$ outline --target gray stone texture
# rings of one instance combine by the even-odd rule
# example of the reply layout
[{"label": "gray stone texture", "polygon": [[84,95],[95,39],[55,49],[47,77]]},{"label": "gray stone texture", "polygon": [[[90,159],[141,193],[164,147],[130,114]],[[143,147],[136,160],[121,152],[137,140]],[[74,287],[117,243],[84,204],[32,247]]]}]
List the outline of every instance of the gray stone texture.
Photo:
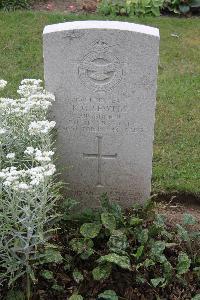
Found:
[{"label": "gray stone texture", "polygon": [[130,206],[136,202],[143,202],[150,196],[152,165],[152,154],[154,129],[157,70],[159,51],[159,33],[158,29],[146,26],[123,22],[103,21],[80,21],[46,26],[44,30],[44,60],[46,89],[55,94],[56,99],[51,112],[51,118],[57,121],[57,167],[65,183],[69,183],[67,193],[81,202],[82,207],[97,207],[99,203],[99,195],[106,191],[111,199],[118,201],[125,207]]}]

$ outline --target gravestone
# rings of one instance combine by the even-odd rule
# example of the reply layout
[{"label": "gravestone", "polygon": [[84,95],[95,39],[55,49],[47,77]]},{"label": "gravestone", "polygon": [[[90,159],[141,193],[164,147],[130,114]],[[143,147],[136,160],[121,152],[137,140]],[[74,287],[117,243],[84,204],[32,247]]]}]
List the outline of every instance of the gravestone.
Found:
[{"label": "gravestone", "polygon": [[44,43],[44,60],[46,89],[55,94],[56,100],[51,111],[51,117],[57,121],[57,169],[61,173],[63,181],[69,184],[68,195],[74,197],[80,201],[83,206],[96,207],[99,203],[99,197],[103,192],[107,192],[110,198],[120,202],[124,206],[129,206],[135,202],[142,202],[149,197],[151,184],[153,140],[158,56],[159,56],[159,33],[158,29],[146,26],[123,22],[105,21],[79,21],[46,26],[43,33]]}]

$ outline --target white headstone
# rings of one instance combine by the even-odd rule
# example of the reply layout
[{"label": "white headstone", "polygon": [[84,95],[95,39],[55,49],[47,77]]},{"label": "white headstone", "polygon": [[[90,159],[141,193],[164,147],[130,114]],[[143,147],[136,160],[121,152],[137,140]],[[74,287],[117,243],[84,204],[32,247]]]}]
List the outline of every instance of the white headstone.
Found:
[{"label": "white headstone", "polygon": [[151,184],[152,162],[152,153],[154,130],[154,122],[158,57],[159,53],[159,33],[158,29],[146,26],[123,22],[105,21],[78,21],[46,26],[44,30],[44,60],[46,89],[56,95],[56,101],[52,109],[52,117],[57,121],[57,165],[64,181],[69,184],[68,195],[75,197],[85,206],[95,207],[99,204],[98,200],[101,193],[107,192],[111,199],[118,201],[124,206],[129,206],[135,202],[142,202],[149,197]]}]

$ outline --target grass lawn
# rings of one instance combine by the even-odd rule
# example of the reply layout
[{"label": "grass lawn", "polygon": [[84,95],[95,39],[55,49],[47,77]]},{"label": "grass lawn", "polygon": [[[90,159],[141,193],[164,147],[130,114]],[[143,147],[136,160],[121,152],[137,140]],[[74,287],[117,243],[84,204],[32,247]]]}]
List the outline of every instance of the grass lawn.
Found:
[{"label": "grass lawn", "polygon": [[[172,192],[177,191],[186,192],[199,193],[200,189],[200,74],[200,20],[196,18],[187,19],[183,18],[171,18],[167,17],[151,18],[122,17],[114,18],[108,18],[146,24],[151,26],[155,26],[159,28],[161,37],[160,50],[160,61],[158,83],[156,121],[154,151],[153,168],[153,192]],[[26,78],[43,78],[42,39],[42,32],[45,25],[55,23],[74,20],[97,19],[109,19],[93,15],[85,15],[79,16],[54,13],[28,12],[18,12],[8,13],[0,12],[0,78],[10,81],[8,87],[4,94],[8,96],[13,95],[16,88],[21,79]]]}]

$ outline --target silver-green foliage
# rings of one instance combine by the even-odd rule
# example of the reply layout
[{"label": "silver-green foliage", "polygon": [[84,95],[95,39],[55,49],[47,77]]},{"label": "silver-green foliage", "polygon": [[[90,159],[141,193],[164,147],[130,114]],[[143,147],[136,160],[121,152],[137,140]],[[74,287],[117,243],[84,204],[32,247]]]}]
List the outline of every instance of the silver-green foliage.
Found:
[{"label": "silver-green foliage", "polygon": [[16,99],[0,98],[0,210],[0,282],[7,281],[9,286],[22,276],[27,275],[27,298],[30,298],[30,279],[34,282],[36,281],[34,270],[35,266],[49,259],[54,255],[58,262],[58,254],[52,245],[47,243],[54,231],[53,226],[54,221],[57,216],[56,211],[56,203],[59,197],[58,185],[54,183],[54,177],[55,167],[52,160],[52,144],[53,140],[52,136],[51,129],[55,124],[46,120],[47,110],[54,98],[54,96],[48,93],[42,88],[40,80],[27,80],[22,81],[18,91],[20,98]]}]

